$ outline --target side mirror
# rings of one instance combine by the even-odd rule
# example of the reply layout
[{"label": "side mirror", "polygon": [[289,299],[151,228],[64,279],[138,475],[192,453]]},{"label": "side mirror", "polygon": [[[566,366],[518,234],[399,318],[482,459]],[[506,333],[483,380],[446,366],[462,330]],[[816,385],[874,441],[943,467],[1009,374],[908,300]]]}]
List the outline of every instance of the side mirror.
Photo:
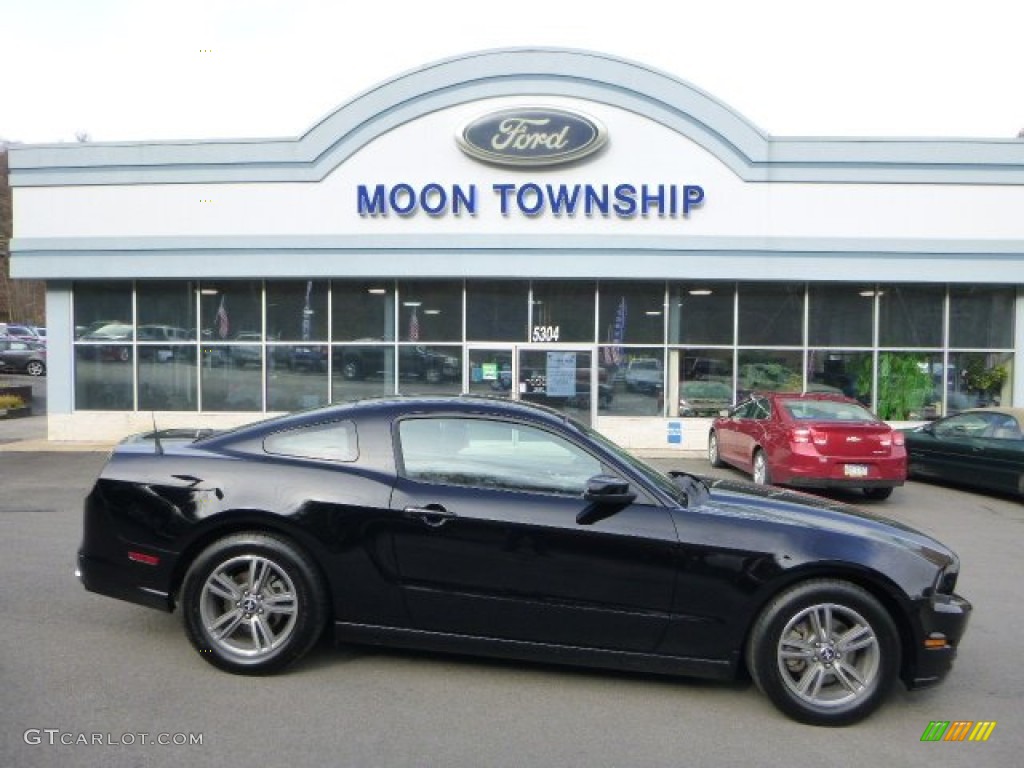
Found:
[{"label": "side mirror", "polygon": [[587,482],[587,486],[583,495],[584,499],[593,503],[603,505],[627,505],[636,500],[636,494],[630,491],[628,482],[612,475],[601,474],[590,478]]}]

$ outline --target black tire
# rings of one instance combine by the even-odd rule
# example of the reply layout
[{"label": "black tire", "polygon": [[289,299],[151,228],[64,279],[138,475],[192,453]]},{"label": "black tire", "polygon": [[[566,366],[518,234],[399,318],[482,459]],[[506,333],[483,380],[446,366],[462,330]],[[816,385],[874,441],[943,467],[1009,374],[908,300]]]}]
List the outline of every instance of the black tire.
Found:
[{"label": "black tire", "polygon": [[[187,635],[202,658],[218,668],[237,674],[261,675],[280,671],[306,654],[316,643],[323,631],[328,613],[326,591],[312,561],[292,543],[274,535],[249,532],[228,536],[213,543],[196,558],[185,577],[182,593],[182,605]],[[226,630],[218,635],[215,629],[219,627]],[[252,589],[254,572],[257,589]]]},{"label": "black tire", "polygon": [[772,484],[772,473],[765,453],[760,447],[754,451],[752,463],[752,478],[754,483],[767,486]]},{"label": "black tire", "polygon": [[721,459],[718,446],[718,440],[716,432],[712,431],[709,435],[708,454],[710,465],[715,468],[720,468],[725,466],[725,464]]},{"label": "black tire", "polygon": [[870,488],[864,488],[863,492],[866,498],[875,501],[882,501],[888,499],[892,494],[894,489],[891,487],[874,487]]},{"label": "black tire", "polygon": [[795,720],[813,725],[842,726],[855,723],[868,716],[882,704],[898,676],[900,665],[900,645],[898,631],[891,617],[875,597],[859,586],[842,580],[818,579],[801,583],[781,593],[766,606],[753,626],[746,650],[747,667],[755,683],[779,710]]}]

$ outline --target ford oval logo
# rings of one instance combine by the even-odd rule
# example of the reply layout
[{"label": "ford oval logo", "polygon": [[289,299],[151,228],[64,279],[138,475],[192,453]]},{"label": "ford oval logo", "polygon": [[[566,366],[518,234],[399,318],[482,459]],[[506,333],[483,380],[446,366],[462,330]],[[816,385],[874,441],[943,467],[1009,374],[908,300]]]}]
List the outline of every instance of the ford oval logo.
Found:
[{"label": "ford oval logo", "polygon": [[506,109],[486,114],[467,123],[455,137],[461,149],[471,157],[485,162],[509,166],[544,166],[568,163],[590,155],[602,147],[607,142],[607,133],[599,121],[580,113],[555,108],[528,107]]}]

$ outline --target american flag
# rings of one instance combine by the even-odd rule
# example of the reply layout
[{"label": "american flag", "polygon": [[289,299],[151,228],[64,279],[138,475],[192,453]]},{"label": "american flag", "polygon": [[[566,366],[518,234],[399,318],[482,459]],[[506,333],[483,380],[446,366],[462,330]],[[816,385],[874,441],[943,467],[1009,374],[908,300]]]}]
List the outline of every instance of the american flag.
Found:
[{"label": "american flag", "polygon": [[419,341],[420,335],[420,329],[417,310],[414,306],[413,308],[409,326],[408,337],[409,341]]},{"label": "american flag", "polygon": [[215,320],[218,328],[218,334],[221,339],[227,338],[230,330],[229,320],[225,305],[225,298],[222,294]]}]

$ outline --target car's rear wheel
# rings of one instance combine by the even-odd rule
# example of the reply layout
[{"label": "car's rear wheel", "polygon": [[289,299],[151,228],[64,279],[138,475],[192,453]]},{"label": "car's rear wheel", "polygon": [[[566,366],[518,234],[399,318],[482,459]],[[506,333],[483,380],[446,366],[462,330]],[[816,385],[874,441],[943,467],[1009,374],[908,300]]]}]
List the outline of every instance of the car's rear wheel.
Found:
[{"label": "car's rear wheel", "polygon": [[871,500],[881,501],[887,499],[893,494],[893,487],[873,487],[871,488],[864,488],[863,492],[866,497]]},{"label": "car's rear wheel", "polygon": [[771,472],[765,452],[761,449],[757,449],[753,456],[752,467],[752,475],[754,483],[760,485],[770,485],[772,481],[771,476]]},{"label": "car's rear wheel", "polygon": [[265,674],[278,671],[300,658],[316,643],[325,625],[327,613],[326,591],[312,561],[292,543],[276,536],[252,532],[232,535],[214,542],[196,558],[185,578],[183,588],[183,610],[187,635],[202,657],[218,668],[241,674]]},{"label": "car's rear wheel", "polygon": [[724,466],[724,463],[721,459],[719,452],[719,446],[716,432],[711,432],[709,436],[708,451],[708,455],[709,461],[712,467],[719,468]]},{"label": "car's rear wheel", "polygon": [[37,377],[45,374],[46,368],[45,364],[40,361],[33,360],[28,362],[26,366],[26,373],[31,376]]},{"label": "car's rear wheel", "polygon": [[798,584],[776,597],[759,616],[750,635],[746,655],[748,669],[757,685],[782,712],[799,721],[811,724],[834,726],[852,724],[871,714],[884,700],[897,676],[900,663],[900,646],[898,632],[890,615],[870,593],[858,586],[845,581],[819,579]]}]

